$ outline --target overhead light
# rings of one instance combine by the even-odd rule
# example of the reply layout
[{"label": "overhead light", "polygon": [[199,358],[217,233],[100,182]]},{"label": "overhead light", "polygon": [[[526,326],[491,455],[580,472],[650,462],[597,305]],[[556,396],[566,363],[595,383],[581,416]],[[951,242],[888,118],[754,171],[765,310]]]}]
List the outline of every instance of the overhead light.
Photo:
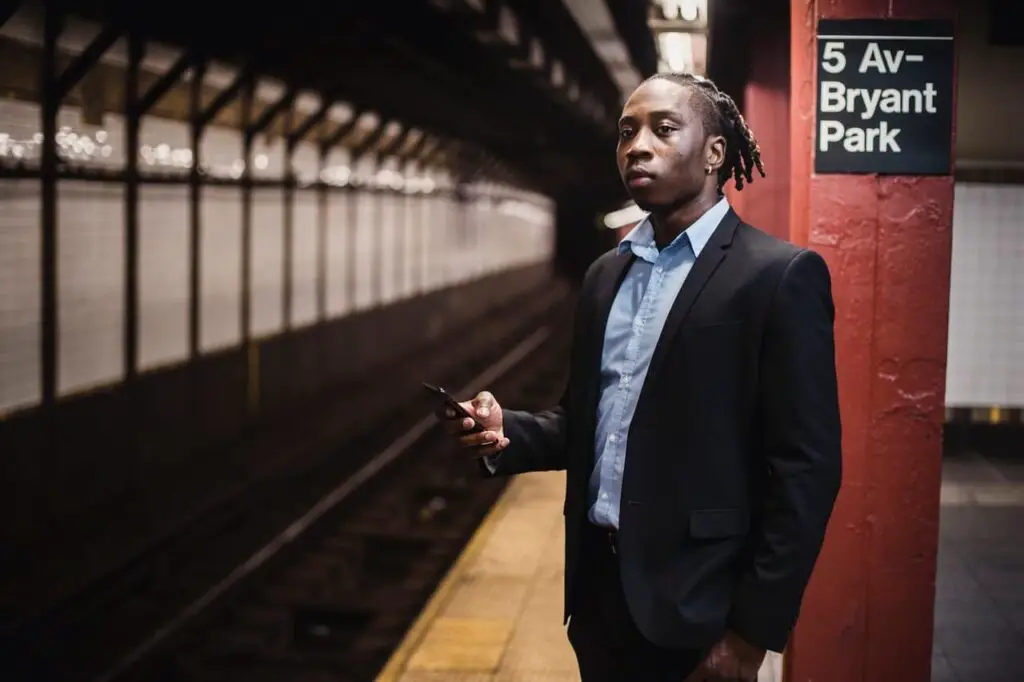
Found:
[{"label": "overhead light", "polygon": [[657,0],[661,7],[662,13],[665,19],[670,20],[682,19],[683,21],[694,22],[701,18],[706,16],[707,6],[706,0]]},{"label": "overhead light", "polygon": [[512,11],[507,6],[502,6],[499,13],[498,26],[498,34],[508,43],[514,45],[518,44],[520,39],[519,23]]},{"label": "overhead light", "polygon": [[609,229],[618,229],[638,222],[644,219],[648,214],[641,210],[634,202],[623,208],[609,213],[605,215],[603,221],[605,226]]},{"label": "overhead light", "polygon": [[659,51],[662,59],[671,71],[682,72],[692,71],[694,66],[693,51],[693,43],[691,34],[682,32],[665,32],[658,35]]},{"label": "overhead light", "polygon": [[534,68],[541,69],[544,63],[544,49],[539,39],[534,39],[531,43],[530,49],[529,62]]},{"label": "overhead light", "polygon": [[565,74],[564,67],[559,60],[553,60],[551,71],[551,81],[554,86],[561,87],[565,82]]}]

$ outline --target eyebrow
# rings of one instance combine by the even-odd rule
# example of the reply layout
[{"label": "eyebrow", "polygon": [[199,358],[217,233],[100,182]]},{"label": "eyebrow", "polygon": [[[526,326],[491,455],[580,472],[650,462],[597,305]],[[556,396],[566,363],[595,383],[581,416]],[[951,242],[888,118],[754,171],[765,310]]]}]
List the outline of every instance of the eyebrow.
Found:
[{"label": "eyebrow", "polygon": [[[661,109],[648,112],[647,118],[669,118],[681,121],[681,122],[685,120],[680,111],[668,109]],[[628,114],[621,117],[619,121],[619,125],[636,121],[641,117],[632,114]]]}]

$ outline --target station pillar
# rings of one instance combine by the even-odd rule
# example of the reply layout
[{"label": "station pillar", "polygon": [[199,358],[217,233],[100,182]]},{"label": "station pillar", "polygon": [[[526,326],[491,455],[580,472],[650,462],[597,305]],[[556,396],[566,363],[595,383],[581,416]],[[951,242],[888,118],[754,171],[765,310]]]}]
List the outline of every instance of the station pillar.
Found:
[{"label": "station pillar", "polygon": [[[784,679],[789,682],[928,682],[930,675],[938,531],[954,181],[951,167],[947,174],[816,173],[817,70],[820,64],[816,30],[820,19],[955,19],[954,0],[790,0],[790,239],[823,254],[831,269],[836,310],[836,341],[843,433],[844,469],[843,485],[822,552],[803,603],[800,619],[784,657]],[[951,88],[949,108],[955,112],[955,88]]]}]

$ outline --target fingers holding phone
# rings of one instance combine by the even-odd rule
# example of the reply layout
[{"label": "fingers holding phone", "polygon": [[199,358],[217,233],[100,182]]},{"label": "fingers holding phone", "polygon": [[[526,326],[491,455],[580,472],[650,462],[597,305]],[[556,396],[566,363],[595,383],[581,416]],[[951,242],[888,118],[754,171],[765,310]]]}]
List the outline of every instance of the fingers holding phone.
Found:
[{"label": "fingers holding phone", "polygon": [[491,393],[486,391],[480,392],[470,401],[458,402],[440,388],[425,384],[425,387],[440,399],[436,414],[445,431],[453,437],[458,439],[459,444],[470,451],[475,456],[483,456],[499,452],[507,446],[509,440],[504,436],[502,414],[500,405]]},{"label": "fingers holding phone", "polygon": [[[481,391],[472,400],[461,405],[472,415],[473,420],[463,420],[461,425],[468,433],[461,434],[460,441],[464,447],[473,448],[476,455],[497,453],[508,445],[508,439],[504,437],[502,409],[500,405],[491,393],[487,391]],[[474,420],[480,430],[474,434]]]}]

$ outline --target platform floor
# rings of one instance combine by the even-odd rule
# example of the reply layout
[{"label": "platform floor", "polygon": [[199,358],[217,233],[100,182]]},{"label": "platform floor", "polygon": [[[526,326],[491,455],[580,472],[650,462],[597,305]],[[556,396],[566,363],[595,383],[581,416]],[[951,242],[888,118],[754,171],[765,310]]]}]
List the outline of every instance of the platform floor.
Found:
[{"label": "platform floor", "polygon": [[574,656],[561,625],[563,565],[562,561],[564,473],[546,473],[519,476],[513,479],[428,604],[380,676],[377,682],[507,682],[526,680],[537,682],[579,680]]},{"label": "platform floor", "polygon": [[944,463],[932,673],[932,682],[1024,682],[1024,445],[1018,445],[1002,453],[985,455],[971,451],[947,456]]},{"label": "platform floor", "polygon": [[[513,480],[466,548],[376,682],[568,682],[579,679],[575,659],[561,623],[564,473],[522,475]],[[1024,529],[1024,451],[1009,458],[995,459],[971,453],[949,457],[944,465],[932,682],[1019,682],[1024,679]],[[781,681],[780,659],[773,656],[761,671],[760,682]]]},{"label": "platform floor", "polygon": [[[562,626],[564,525],[561,510],[564,498],[565,473],[547,473],[516,476],[480,527],[376,682],[569,682],[579,680],[575,657]],[[762,671],[761,682],[774,682],[779,679],[778,661],[773,659]]]}]

